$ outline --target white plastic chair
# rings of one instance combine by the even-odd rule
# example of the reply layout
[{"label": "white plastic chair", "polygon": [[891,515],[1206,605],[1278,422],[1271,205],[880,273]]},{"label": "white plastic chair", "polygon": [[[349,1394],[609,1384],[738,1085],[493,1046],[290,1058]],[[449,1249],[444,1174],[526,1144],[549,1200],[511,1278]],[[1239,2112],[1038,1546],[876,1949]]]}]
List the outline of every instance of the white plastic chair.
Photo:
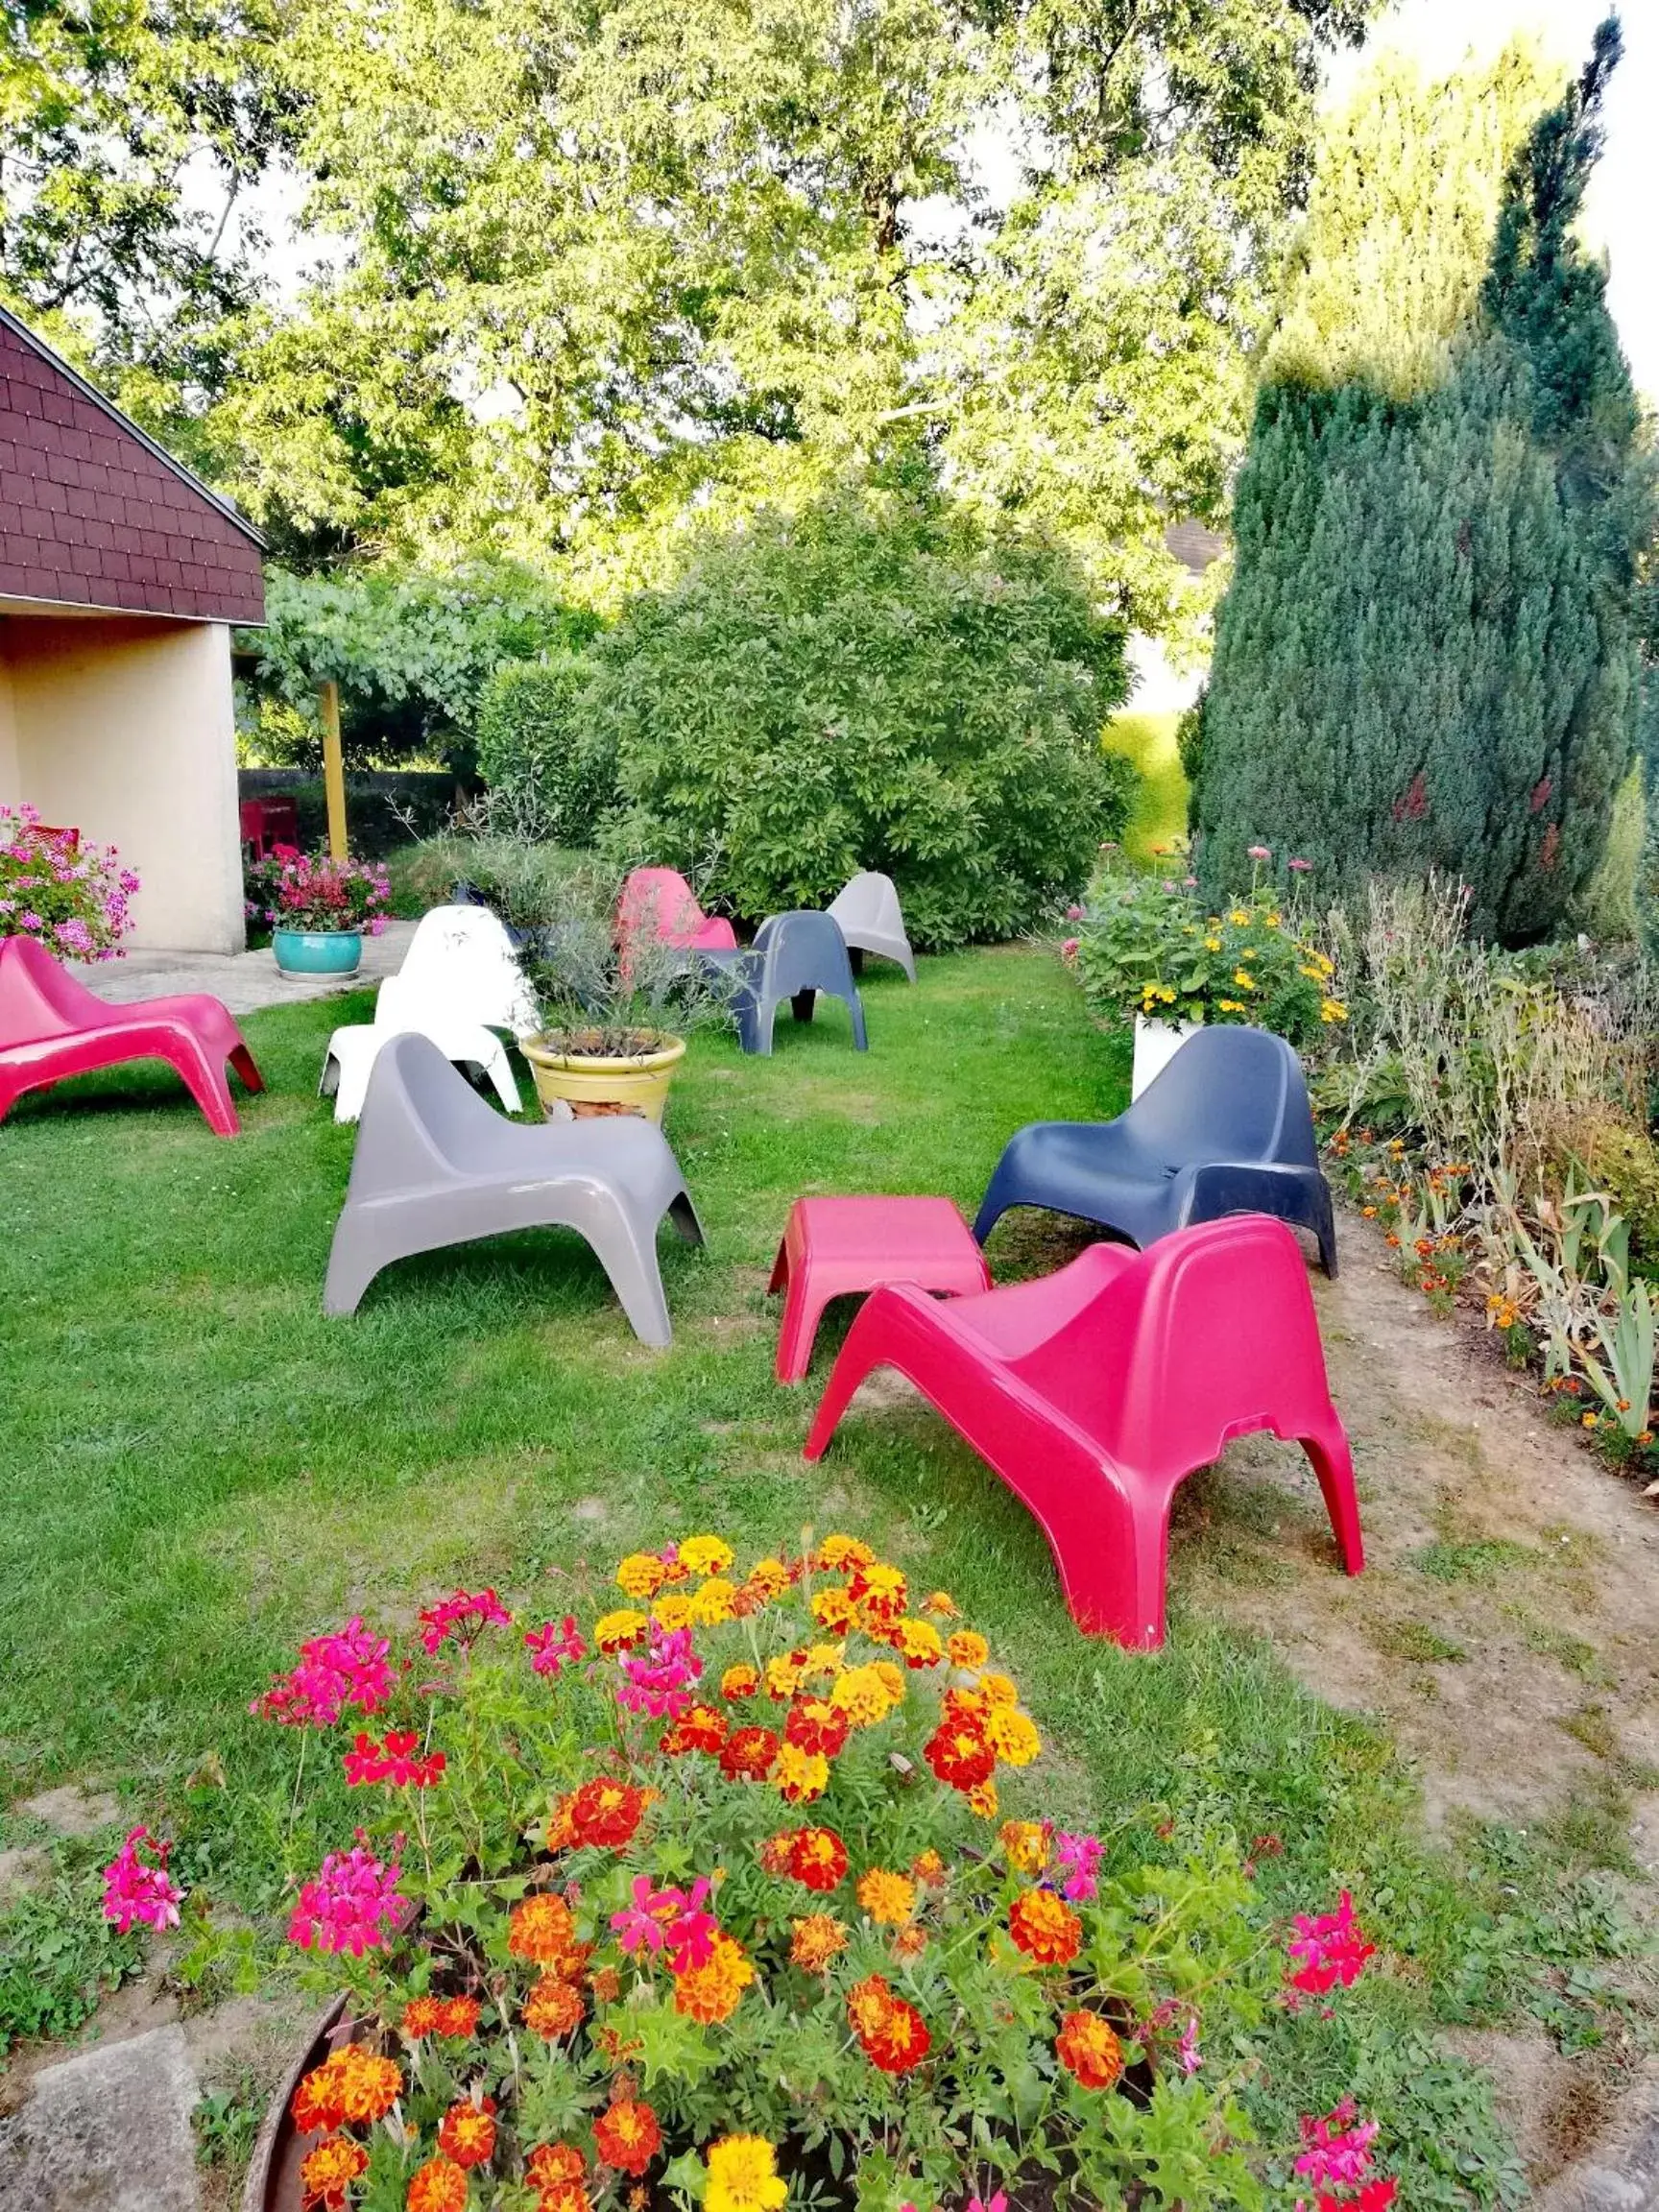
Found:
[{"label": "white plastic chair", "polygon": [[381,982],[373,1023],[338,1027],[330,1038],[319,1085],[320,1095],[333,1095],[335,1122],[354,1122],[362,1112],[375,1060],[383,1047],[394,1036],[414,1032],[428,1038],[451,1063],[480,1071],[490,1079],[508,1114],[521,1112],[520,1094],[501,1039],[448,993],[445,978],[429,967],[426,979],[409,976],[407,961],[404,970]]},{"label": "white plastic chair", "polygon": [[399,970],[400,978],[418,984],[487,1027],[507,1029],[521,1041],[541,1026],[535,1000],[504,925],[491,909],[469,903],[435,907],[421,920]]},{"label": "white plastic chair", "polygon": [[891,879],[882,873],[864,871],[852,878],[827,910],[838,924],[850,951],[874,953],[899,963],[913,985],[916,980],[915,960],[904,926],[898,892]]}]

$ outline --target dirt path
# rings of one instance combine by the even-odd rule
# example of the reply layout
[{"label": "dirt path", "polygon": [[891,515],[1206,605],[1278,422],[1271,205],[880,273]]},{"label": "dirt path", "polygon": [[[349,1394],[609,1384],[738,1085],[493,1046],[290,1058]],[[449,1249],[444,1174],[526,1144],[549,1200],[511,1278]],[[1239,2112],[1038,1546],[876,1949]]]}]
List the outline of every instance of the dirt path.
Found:
[{"label": "dirt path", "polygon": [[[1267,1635],[1301,1679],[1322,1698],[1382,1718],[1419,1776],[1430,1825],[1442,1827],[1460,1812],[1524,1825],[1574,1806],[1585,1816],[1629,1823],[1632,1857],[1655,1887],[1634,1885],[1633,1908],[1659,1920],[1659,1511],[1548,1417],[1531,1380],[1509,1372],[1478,1324],[1437,1320],[1391,1269],[1380,1234],[1349,1214],[1340,1220],[1340,1280],[1315,1284],[1334,1392],[1354,1446],[1369,1564],[1359,1579],[1307,1572],[1309,1557],[1335,1557],[1316,1489],[1295,1456],[1269,1439],[1236,1446],[1222,1468],[1188,1485],[1176,1513],[1177,1581],[1186,1599]],[[1646,2113],[1659,2110],[1653,2074],[1595,2085],[1540,2040],[1482,2038],[1470,2052],[1493,2068],[1512,2111],[1517,2139],[1551,2206],[1600,2203],[1581,2186],[1583,2153],[1639,2132]]]}]

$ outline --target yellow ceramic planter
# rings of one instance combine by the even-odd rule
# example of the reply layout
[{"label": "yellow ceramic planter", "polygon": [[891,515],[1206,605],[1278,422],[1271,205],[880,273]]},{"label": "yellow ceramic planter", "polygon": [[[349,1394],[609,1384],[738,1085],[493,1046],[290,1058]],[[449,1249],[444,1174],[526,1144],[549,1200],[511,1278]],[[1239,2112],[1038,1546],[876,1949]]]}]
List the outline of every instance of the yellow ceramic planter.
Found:
[{"label": "yellow ceramic planter", "polygon": [[673,1072],[687,1048],[685,1039],[662,1033],[652,1050],[636,1055],[611,1057],[570,1051],[570,1036],[550,1039],[543,1035],[523,1040],[521,1048],[533,1073],[538,1095],[545,1109],[563,1102],[578,1117],[632,1114],[661,1124]]}]

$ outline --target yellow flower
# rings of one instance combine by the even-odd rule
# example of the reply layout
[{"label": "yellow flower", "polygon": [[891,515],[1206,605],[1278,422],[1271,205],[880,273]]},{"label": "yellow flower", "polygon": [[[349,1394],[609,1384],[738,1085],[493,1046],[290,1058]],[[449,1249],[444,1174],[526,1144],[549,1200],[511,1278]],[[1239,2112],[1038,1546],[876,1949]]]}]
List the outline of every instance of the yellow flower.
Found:
[{"label": "yellow flower", "polygon": [[792,1921],[791,1962],[808,1972],[823,1972],[851,1939],[847,1928],[830,1913],[815,1912]]},{"label": "yellow flower", "polygon": [[875,1555],[870,1547],[861,1541],[843,1534],[832,1534],[825,1538],[819,1551],[819,1563],[829,1571],[839,1572],[851,1567],[864,1566],[873,1563]]},{"label": "yellow flower", "polygon": [[985,1667],[989,1656],[988,1643],[982,1635],[971,1630],[959,1630],[949,1638],[947,1647],[948,1654],[952,1665],[965,1670],[973,1671]]},{"label": "yellow flower", "polygon": [[958,1617],[959,1610],[950,1594],[943,1590],[932,1592],[924,1601],[922,1611],[946,1619]]},{"label": "yellow flower", "polygon": [[1301,975],[1316,982],[1323,982],[1323,972],[1318,966],[1311,964],[1304,964],[1299,967],[1298,972]]},{"label": "yellow flower", "polygon": [[769,1695],[781,1701],[791,1697],[799,1687],[804,1669],[802,1659],[792,1652],[774,1656],[768,1661],[765,1670],[765,1686]]},{"label": "yellow flower", "polygon": [[1157,996],[1160,1000],[1165,1003],[1173,1003],[1177,995],[1173,988],[1166,985],[1159,988]]},{"label": "yellow flower", "polygon": [[762,2137],[734,2134],[710,2145],[707,2153],[708,2181],[704,2199],[704,2212],[774,2212],[785,2202],[788,2185],[777,2175],[774,2147]]},{"label": "yellow flower", "polygon": [[988,1819],[996,1818],[999,1808],[997,1788],[994,1779],[987,1779],[967,1793],[967,1802],[971,1810],[979,1816]]},{"label": "yellow flower", "polygon": [[890,1660],[878,1660],[872,1663],[873,1671],[884,1687],[895,1705],[902,1703],[905,1694],[905,1686],[902,1671]]},{"label": "yellow flower", "polygon": [[1219,952],[1222,949],[1222,940],[1217,936],[1207,936],[1204,941],[1205,949],[1212,953]]},{"label": "yellow flower", "polygon": [[757,1669],[746,1663],[737,1663],[727,1668],[722,1675],[720,1685],[721,1695],[728,1699],[743,1698],[756,1695],[760,1688],[760,1678]]},{"label": "yellow flower", "polygon": [[616,1570],[615,1580],[625,1594],[634,1599],[649,1599],[661,1588],[666,1577],[666,1571],[661,1559],[650,1553],[635,1552],[624,1558]]},{"label": "yellow flower", "polygon": [[841,1644],[825,1642],[811,1645],[806,1649],[801,1671],[804,1676],[832,1676],[842,1671],[844,1647]]},{"label": "yellow flower", "polygon": [[855,1624],[856,1611],[849,1593],[843,1588],[833,1587],[813,1592],[810,1601],[810,1609],[816,1622],[830,1632],[845,1634]]},{"label": "yellow flower", "polygon": [[1049,1853],[1046,1832],[1041,1823],[1028,1820],[1011,1820],[1004,1823],[999,1832],[999,1839],[1010,1863],[1019,1873],[1040,1874],[1047,1865]]},{"label": "yellow flower", "polygon": [[1242,1013],[1248,1011],[1243,1002],[1231,999],[1220,999],[1217,1003],[1220,1011],[1228,1013]]},{"label": "yellow flower", "polygon": [[689,1601],[688,1623],[694,1625],[717,1625],[735,1618],[734,1600],[736,1594],[734,1587],[730,1581],[718,1576],[713,1576],[705,1581]]},{"label": "yellow flower", "polygon": [[930,1622],[907,1617],[897,1623],[894,1632],[897,1647],[907,1665],[918,1668],[937,1665],[944,1654],[944,1645],[937,1629]]},{"label": "yellow flower", "polygon": [[1264,917],[1265,927],[1275,929],[1280,928],[1282,916],[1275,910]]},{"label": "yellow flower", "polygon": [[1000,1672],[985,1671],[981,1675],[978,1687],[983,1698],[991,1705],[1012,1705],[1017,1702],[1018,1691],[1012,1679]]},{"label": "yellow flower", "polygon": [[1228,922],[1237,926],[1248,926],[1253,919],[1247,909],[1236,908],[1228,912]]},{"label": "yellow flower", "polygon": [[1256,987],[1255,980],[1247,971],[1241,967],[1236,971],[1233,980],[1236,986],[1244,990],[1254,990]]},{"label": "yellow flower", "polygon": [[1321,1009],[1321,1020],[1327,1023],[1344,1022],[1347,1019],[1347,1009],[1344,1003],[1331,998],[1327,998],[1322,1000]]},{"label": "yellow flower", "polygon": [[841,1674],[831,1689],[830,1701],[846,1713],[854,1728],[872,1726],[883,1719],[898,1701],[875,1667],[868,1665],[851,1669]]},{"label": "yellow flower", "polygon": [[691,1574],[701,1576],[724,1574],[733,1561],[734,1555],[731,1547],[718,1537],[709,1533],[688,1539],[679,1547],[679,1558]]},{"label": "yellow flower", "polygon": [[756,1563],[747,1579],[749,1589],[760,1592],[768,1600],[782,1596],[791,1586],[791,1578],[787,1568],[779,1559],[768,1557]]},{"label": "yellow flower", "polygon": [[1000,1761],[1014,1767],[1027,1767],[1039,1754],[1042,1747],[1039,1732],[1030,1718],[1016,1707],[998,1704],[991,1708],[983,1721],[984,1734]]},{"label": "yellow flower", "polygon": [[678,1632],[690,1624],[692,1617],[692,1599],[687,1593],[671,1591],[661,1594],[652,1602],[652,1614],[659,1626],[666,1633]]},{"label": "yellow flower", "polygon": [[780,1743],[772,1776],[782,1797],[790,1803],[806,1803],[823,1794],[830,1778],[829,1763],[822,1753],[805,1751],[800,1745],[786,1740]]},{"label": "yellow flower", "polygon": [[855,1891],[859,1904],[871,1919],[878,1924],[900,1926],[914,1916],[917,1891],[914,1883],[902,1874],[879,1868],[872,1868],[859,1878]]},{"label": "yellow flower", "polygon": [[601,1652],[610,1653],[630,1647],[643,1639],[649,1626],[648,1619],[643,1613],[625,1608],[604,1615],[594,1624],[594,1640]]}]

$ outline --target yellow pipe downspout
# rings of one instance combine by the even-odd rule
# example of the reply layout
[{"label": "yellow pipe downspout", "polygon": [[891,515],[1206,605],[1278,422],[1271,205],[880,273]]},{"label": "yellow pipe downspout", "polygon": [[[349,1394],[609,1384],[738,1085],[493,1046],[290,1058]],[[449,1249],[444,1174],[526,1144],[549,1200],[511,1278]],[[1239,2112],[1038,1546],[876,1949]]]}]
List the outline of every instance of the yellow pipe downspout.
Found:
[{"label": "yellow pipe downspout", "polygon": [[348,853],[346,804],[338,688],[332,680],[321,682],[317,688],[324,741],[324,764],[329,854],[334,859],[344,859]]}]

